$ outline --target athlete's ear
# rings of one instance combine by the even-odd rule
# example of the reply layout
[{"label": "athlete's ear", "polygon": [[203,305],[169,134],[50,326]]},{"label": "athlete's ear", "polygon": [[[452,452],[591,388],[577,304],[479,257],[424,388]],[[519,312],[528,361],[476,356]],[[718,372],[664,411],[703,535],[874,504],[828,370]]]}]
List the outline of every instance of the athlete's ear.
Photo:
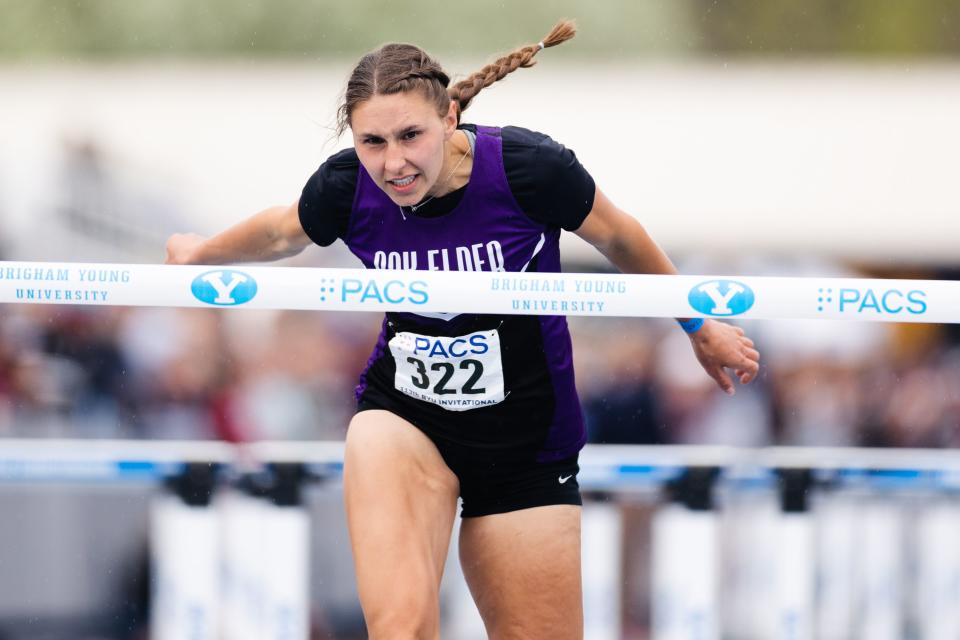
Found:
[{"label": "athlete's ear", "polygon": [[447,114],[443,117],[444,125],[444,131],[445,139],[449,140],[457,128],[457,111],[456,102],[452,99],[449,104],[449,108]]}]

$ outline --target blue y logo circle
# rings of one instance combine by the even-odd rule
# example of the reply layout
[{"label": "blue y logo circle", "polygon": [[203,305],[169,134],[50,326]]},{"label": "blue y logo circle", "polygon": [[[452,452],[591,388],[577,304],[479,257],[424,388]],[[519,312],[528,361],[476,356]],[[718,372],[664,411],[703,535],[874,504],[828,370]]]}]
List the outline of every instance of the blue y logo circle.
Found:
[{"label": "blue y logo circle", "polygon": [[194,279],[191,286],[192,293],[199,300],[208,304],[219,306],[237,306],[248,302],[254,298],[258,289],[256,282],[252,277],[239,271],[224,269],[203,273]]},{"label": "blue y logo circle", "polygon": [[741,314],[747,311],[753,306],[755,299],[754,292],[745,284],[730,280],[713,280],[696,285],[691,290],[688,296],[689,304],[700,313],[711,316],[733,316]]}]

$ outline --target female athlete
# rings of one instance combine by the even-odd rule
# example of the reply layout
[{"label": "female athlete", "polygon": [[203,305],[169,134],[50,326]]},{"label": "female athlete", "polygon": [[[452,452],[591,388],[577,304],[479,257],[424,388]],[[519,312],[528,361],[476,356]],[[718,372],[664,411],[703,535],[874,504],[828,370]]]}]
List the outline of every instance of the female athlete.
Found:
[{"label": "female athlete", "polygon": [[[362,608],[371,638],[436,638],[439,634],[439,588],[458,500],[462,500],[460,554],[465,575],[490,638],[582,638],[578,454],[586,438],[575,389],[570,338],[565,317],[387,313],[378,340],[356,391],[358,409],[347,430],[344,472],[345,502]],[[174,234],[167,243],[168,264],[208,264],[271,260],[297,254],[312,242],[324,246],[341,239],[367,268],[549,272],[560,271],[559,238],[562,228],[580,235],[624,273],[675,274],[675,267],[634,218],[617,208],[600,190],[572,152],[545,135],[518,127],[492,127],[461,123],[461,115],[479,91],[521,67],[531,67],[538,52],[574,37],[574,24],[562,20],[539,44],[521,47],[454,85],[436,61],[412,44],[388,44],[364,56],[351,73],[338,115],[341,132],[350,128],[354,147],[332,155],[310,178],[296,203],[268,209],[209,239],[193,234]],[[727,368],[745,384],[757,375],[759,355],[741,329],[714,321],[679,319],[701,364],[725,392],[735,389]]]}]

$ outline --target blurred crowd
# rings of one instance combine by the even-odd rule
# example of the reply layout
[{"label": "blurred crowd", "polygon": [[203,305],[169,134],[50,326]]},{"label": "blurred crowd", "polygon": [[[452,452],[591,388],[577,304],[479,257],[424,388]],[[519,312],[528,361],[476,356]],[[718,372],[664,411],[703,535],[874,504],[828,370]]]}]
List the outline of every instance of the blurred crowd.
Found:
[{"label": "blurred crowd", "polygon": [[[284,311],[72,307],[9,305],[0,308],[0,437],[81,437],[250,440],[257,439],[342,439],[354,406],[353,389],[376,339],[381,319],[377,315]],[[668,320],[571,318],[578,382],[592,442],[767,445],[943,447],[960,445],[960,342],[943,326],[842,323],[825,321],[744,322],[762,354],[761,376],[732,397],[724,395],[696,362],[684,333]]]},{"label": "blurred crowd", "polygon": [[614,333],[594,319],[592,332],[579,331],[579,358],[592,361],[579,369],[591,440],[595,442],[705,444],[741,446],[787,445],[816,446],[944,447],[960,445],[960,347],[943,328],[933,325],[862,324],[825,321],[758,321],[742,323],[761,351],[761,377],[749,386],[738,387],[735,397],[726,397],[696,363],[684,334],[668,323],[633,320]]}]

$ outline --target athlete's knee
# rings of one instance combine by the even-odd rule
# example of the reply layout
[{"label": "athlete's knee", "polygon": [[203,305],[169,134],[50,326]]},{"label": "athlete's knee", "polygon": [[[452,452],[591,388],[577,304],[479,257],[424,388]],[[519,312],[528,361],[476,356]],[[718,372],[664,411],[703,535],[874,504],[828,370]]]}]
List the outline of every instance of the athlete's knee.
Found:
[{"label": "athlete's knee", "polygon": [[439,602],[437,597],[425,594],[417,595],[408,593],[391,598],[390,602],[363,608],[370,640],[436,640],[439,636]]},{"label": "athlete's knee", "polygon": [[581,600],[573,600],[560,593],[551,594],[549,589],[541,589],[539,594],[544,597],[516,597],[507,602],[501,600],[485,607],[483,617],[490,640],[523,640],[531,638],[549,638],[553,640],[583,640],[583,618]]},{"label": "athlete's knee", "polygon": [[[532,638],[549,638],[553,640],[584,640],[582,621],[572,620],[558,624],[558,621],[550,621],[542,623],[514,619],[512,620],[502,620],[498,623],[487,626],[489,640],[526,640]],[[559,616],[562,620],[564,616]]]}]

